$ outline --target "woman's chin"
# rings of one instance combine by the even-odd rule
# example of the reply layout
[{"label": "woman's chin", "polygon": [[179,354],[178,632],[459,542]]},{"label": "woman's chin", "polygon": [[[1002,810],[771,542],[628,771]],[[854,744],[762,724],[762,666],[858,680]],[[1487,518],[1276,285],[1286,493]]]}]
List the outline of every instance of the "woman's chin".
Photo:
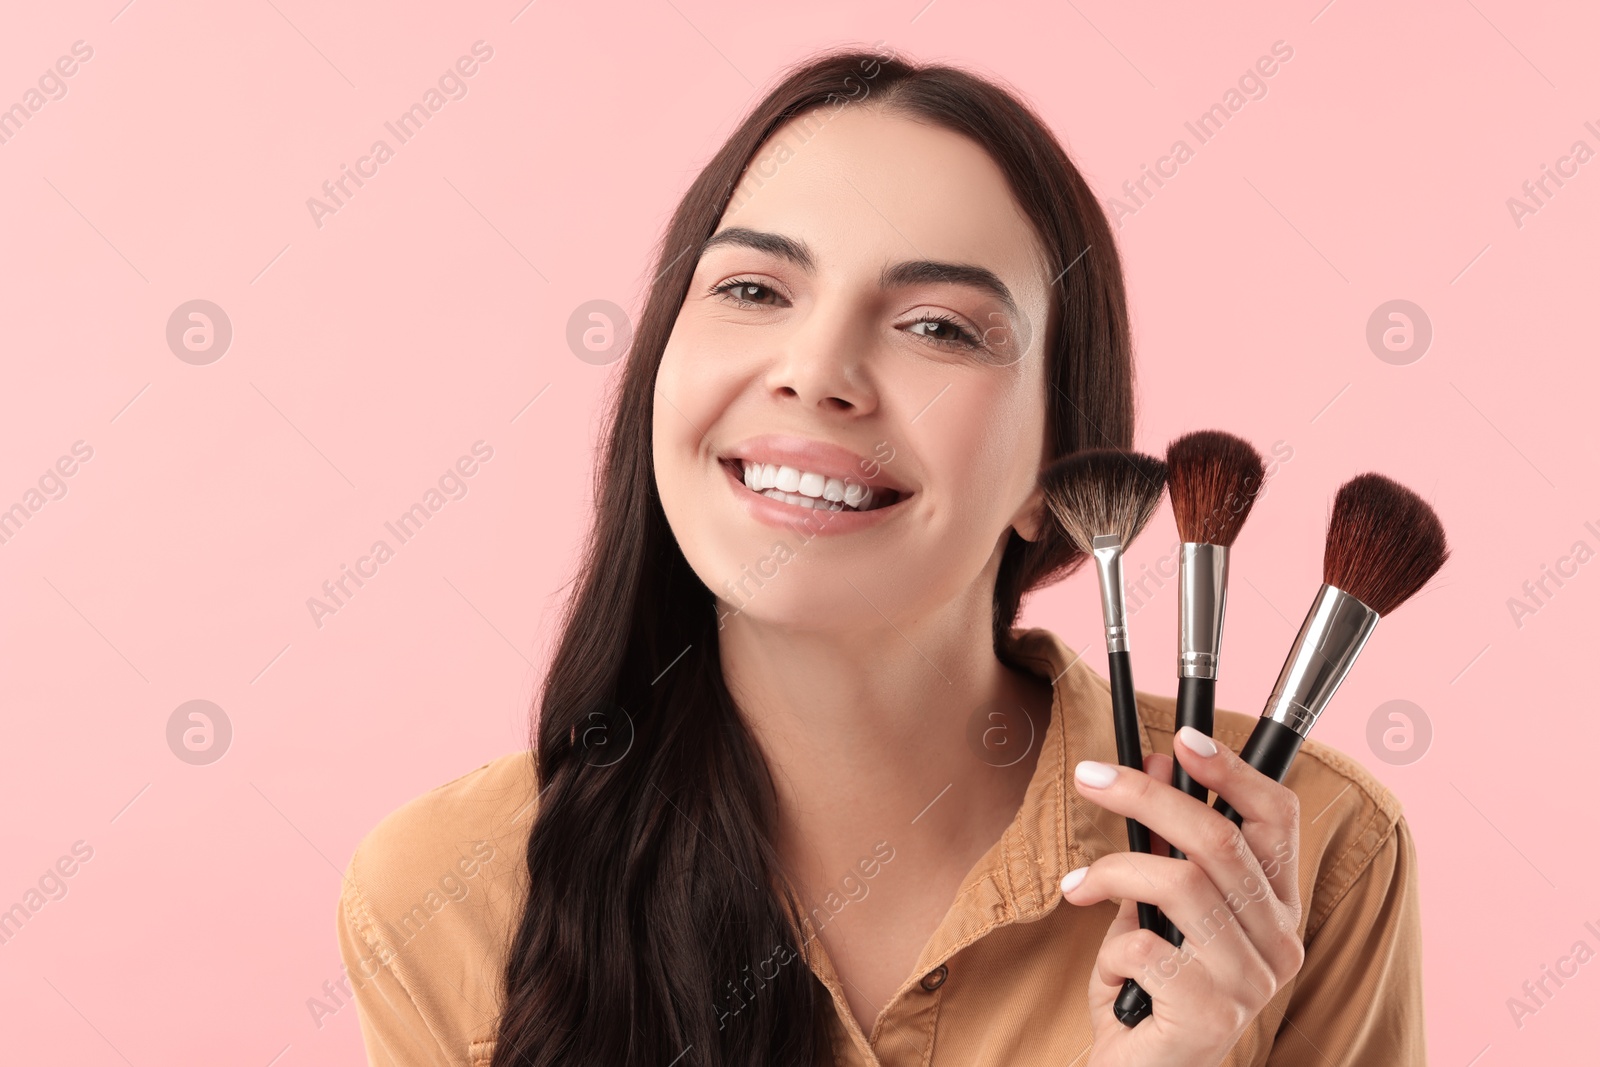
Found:
[{"label": "woman's chin", "polygon": [[883,617],[844,585],[844,593],[856,600],[856,605],[841,605],[837,597],[816,595],[816,589],[803,596],[765,596],[759,591],[751,598],[740,600],[724,594],[717,597],[719,629],[725,631],[732,627],[742,627],[752,631],[771,630],[797,636],[802,634],[818,636],[834,633],[845,635],[883,626]]}]

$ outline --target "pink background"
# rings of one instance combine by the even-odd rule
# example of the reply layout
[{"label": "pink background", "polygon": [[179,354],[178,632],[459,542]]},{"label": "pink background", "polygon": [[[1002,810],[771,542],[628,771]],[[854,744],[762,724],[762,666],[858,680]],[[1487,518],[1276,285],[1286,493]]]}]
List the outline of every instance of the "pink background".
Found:
[{"label": "pink background", "polygon": [[[402,801],[524,743],[529,705],[587,513],[592,441],[604,391],[620,368],[580,361],[565,341],[569,315],[594,298],[637,310],[664,221],[693,175],[780,68],[826,44],[882,41],[911,58],[954,60],[1005,79],[1041,109],[1104,200],[1154,162],[1278,40],[1294,57],[1119,230],[1136,320],[1144,448],[1214,425],[1293,450],[1237,547],[1221,705],[1256,713],[1317,584],[1326,502],[1345,477],[1375,467],[1419,489],[1444,515],[1455,556],[1430,589],[1384,624],[1316,735],[1364,761],[1402,800],[1421,852],[1431,1057],[1440,1064],[1566,1062],[1591,1045],[1600,963],[1591,963],[1518,1028],[1505,1002],[1600,923],[1592,828],[1560,817],[1593,810],[1593,710],[1564,698],[1592,679],[1600,562],[1589,562],[1519,627],[1506,602],[1581,539],[1597,551],[1594,300],[1600,161],[1590,162],[1519,228],[1506,201],[1600,124],[1595,15],[1578,4],[1304,2],[1231,5],[890,3],[757,6],[713,3],[408,5],[108,0],[19,8],[0,35],[0,107],[16,102],[79,39],[94,53],[0,150],[5,388],[0,393],[0,508],[17,503],[81,439],[94,453],[0,550],[5,745],[0,750],[0,908],[19,901],[78,840],[94,852],[0,952],[4,1058],[13,1062],[351,1064],[362,1056],[353,1008],[315,1023],[306,1001],[341,970],[332,927],[340,872],[359,837]],[[305,205],[479,39],[495,51],[453,99],[320,229]],[[432,521],[319,629],[305,605],[480,439],[494,454]],[[195,298],[221,305],[235,334],[224,358],[200,367],[176,358],[164,335],[173,309]],[[1140,688],[1171,693],[1175,583],[1167,581],[1132,624]],[[203,767],[178,760],[165,739],[173,709],[195,698],[217,703],[234,728],[225,758]],[[1377,358],[1364,336],[1373,309],[1396,298],[1424,308],[1435,335],[1422,359],[1399,366]],[[1054,628],[1104,669],[1088,574],[1032,601],[1025,621]],[[1368,719],[1390,699],[1418,705],[1434,728],[1423,758],[1391,764],[1368,745]],[[1164,514],[1132,553],[1132,576],[1177,540]]]}]

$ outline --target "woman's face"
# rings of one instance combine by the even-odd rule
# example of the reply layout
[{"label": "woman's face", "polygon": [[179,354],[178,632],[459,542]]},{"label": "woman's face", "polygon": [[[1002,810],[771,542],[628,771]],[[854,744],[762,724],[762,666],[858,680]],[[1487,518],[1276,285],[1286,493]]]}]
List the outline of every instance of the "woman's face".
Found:
[{"label": "woman's face", "polygon": [[753,619],[802,630],[857,629],[951,610],[976,611],[987,629],[994,574],[1009,528],[1034,539],[1040,518],[1036,479],[1044,458],[1045,390],[1042,343],[1047,334],[1049,270],[1038,240],[995,163],[977,144],[953,132],[871,107],[820,108],[778,130],[756,154],[699,262],[665,350],[656,383],[653,441],[655,476],[665,513],[690,566],[719,599],[719,628]]}]

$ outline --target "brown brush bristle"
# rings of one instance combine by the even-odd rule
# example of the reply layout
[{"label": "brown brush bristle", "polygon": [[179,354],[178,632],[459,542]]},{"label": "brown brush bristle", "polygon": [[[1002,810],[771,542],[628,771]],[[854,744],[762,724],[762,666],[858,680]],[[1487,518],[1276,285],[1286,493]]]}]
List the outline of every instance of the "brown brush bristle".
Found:
[{"label": "brown brush bristle", "polygon": [[1449,555],[1445,532],[1436,512],[1417,494],[1383,475],[1368,472],[1346,482],[1336,494],[1328,529],[1324,562],[1324,581],[1360,599],[1380,615],[1386,615],[1416,593],[1442,567]]},{"label": "brown brush bristle", "polygon": [[1226,432],[1208,430],[1189,433],[1171,442],[1166,453],[1169,487],[1176,524],[1184,542],[1230,546],[1234,543],[1263,487],[1265,468],[1263,457],[1249,442]]},{"label": "brown brush bristle", "polygon": [[1130,545],[1158,506],[1166,479],[1166,463],[1146,454],[1112,449],[1094,449],[1073,453],[1047,466],[1040,479],[1046,501],[1060,528],[1081,552],[1091,552],[1094,537],[1112,535],[1119,537],[1124,547]]}]

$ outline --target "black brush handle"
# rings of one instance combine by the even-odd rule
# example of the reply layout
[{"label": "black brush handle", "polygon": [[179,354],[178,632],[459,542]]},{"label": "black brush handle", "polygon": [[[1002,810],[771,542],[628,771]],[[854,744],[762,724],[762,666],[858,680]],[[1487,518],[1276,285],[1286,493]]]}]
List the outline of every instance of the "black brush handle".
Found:
[{"label": "black brush handle", "polygon": [[[1240,755],[1244,762],[1281,784],[1286,775],[1303,740],[1301,735],[1274,719],[1260,718]],[[1239,825],[1244,818],[1219,796],[1213,807]]]},{"label": "black brush handle", "polygon": [[[1240,753],[1241,760],[1276,781],[1282,782],[1303,740],[1301,735],[1273,719],[1261,718]],[[1213,807],[1238,825],[1242,824],[1243,817],[1219,796]],[[1169,942],[1181,947],[1184,941],[1183,934],[1163,915]]]},{"label": "black brush handle", "polygon": [[[1179,683],[1176,704],[1174,732],[1189,725],[1209,738],[1214,728],[1215,679],[1181,677]],[[1208,799],[1209,791],[1204,785],[1194,780],[1174,757],[1172,783],[1174,787],[1204,803]],[[1183,936],[1169,919],[1162,915],[1163,933],[1172,944],[1182,946]],[[1170,855],[1178,859],[1187,858],[1182,850],[1169,845]]]},{"label": "black brush handle", "polygon": [[[1143,757],[1139,735],[1139,722],[1129,652],[1119,651],[1108,654],[1114,728],[1118,760],[1121,766],[1143,770]],[[1152,1000],[1133,978],[1127,978],[1114,1007],[1117,1018],[1131,1028],[1150,1014]],[[1149,854],[1151,850],[1148,828],[1136,820],[1127,818],[1127,833],[1130,851]],[[1137,902],[1141,930],[1164,932],[1165,921],[1155,904]]]},{"label": "black brush handle", "polygon": [[[1214,723],[1215,679],[1183,677],[1179,680],[1174,731],[1188,725],[1208,737],[1212,736]],[[1175,757],[1171,785],[1181,791],[1204,802],[1208,799],[1209,789],[1191,777]],[[1169,853],[1175,858],[1185,858],[1182,851],[1173,847]]]}]

